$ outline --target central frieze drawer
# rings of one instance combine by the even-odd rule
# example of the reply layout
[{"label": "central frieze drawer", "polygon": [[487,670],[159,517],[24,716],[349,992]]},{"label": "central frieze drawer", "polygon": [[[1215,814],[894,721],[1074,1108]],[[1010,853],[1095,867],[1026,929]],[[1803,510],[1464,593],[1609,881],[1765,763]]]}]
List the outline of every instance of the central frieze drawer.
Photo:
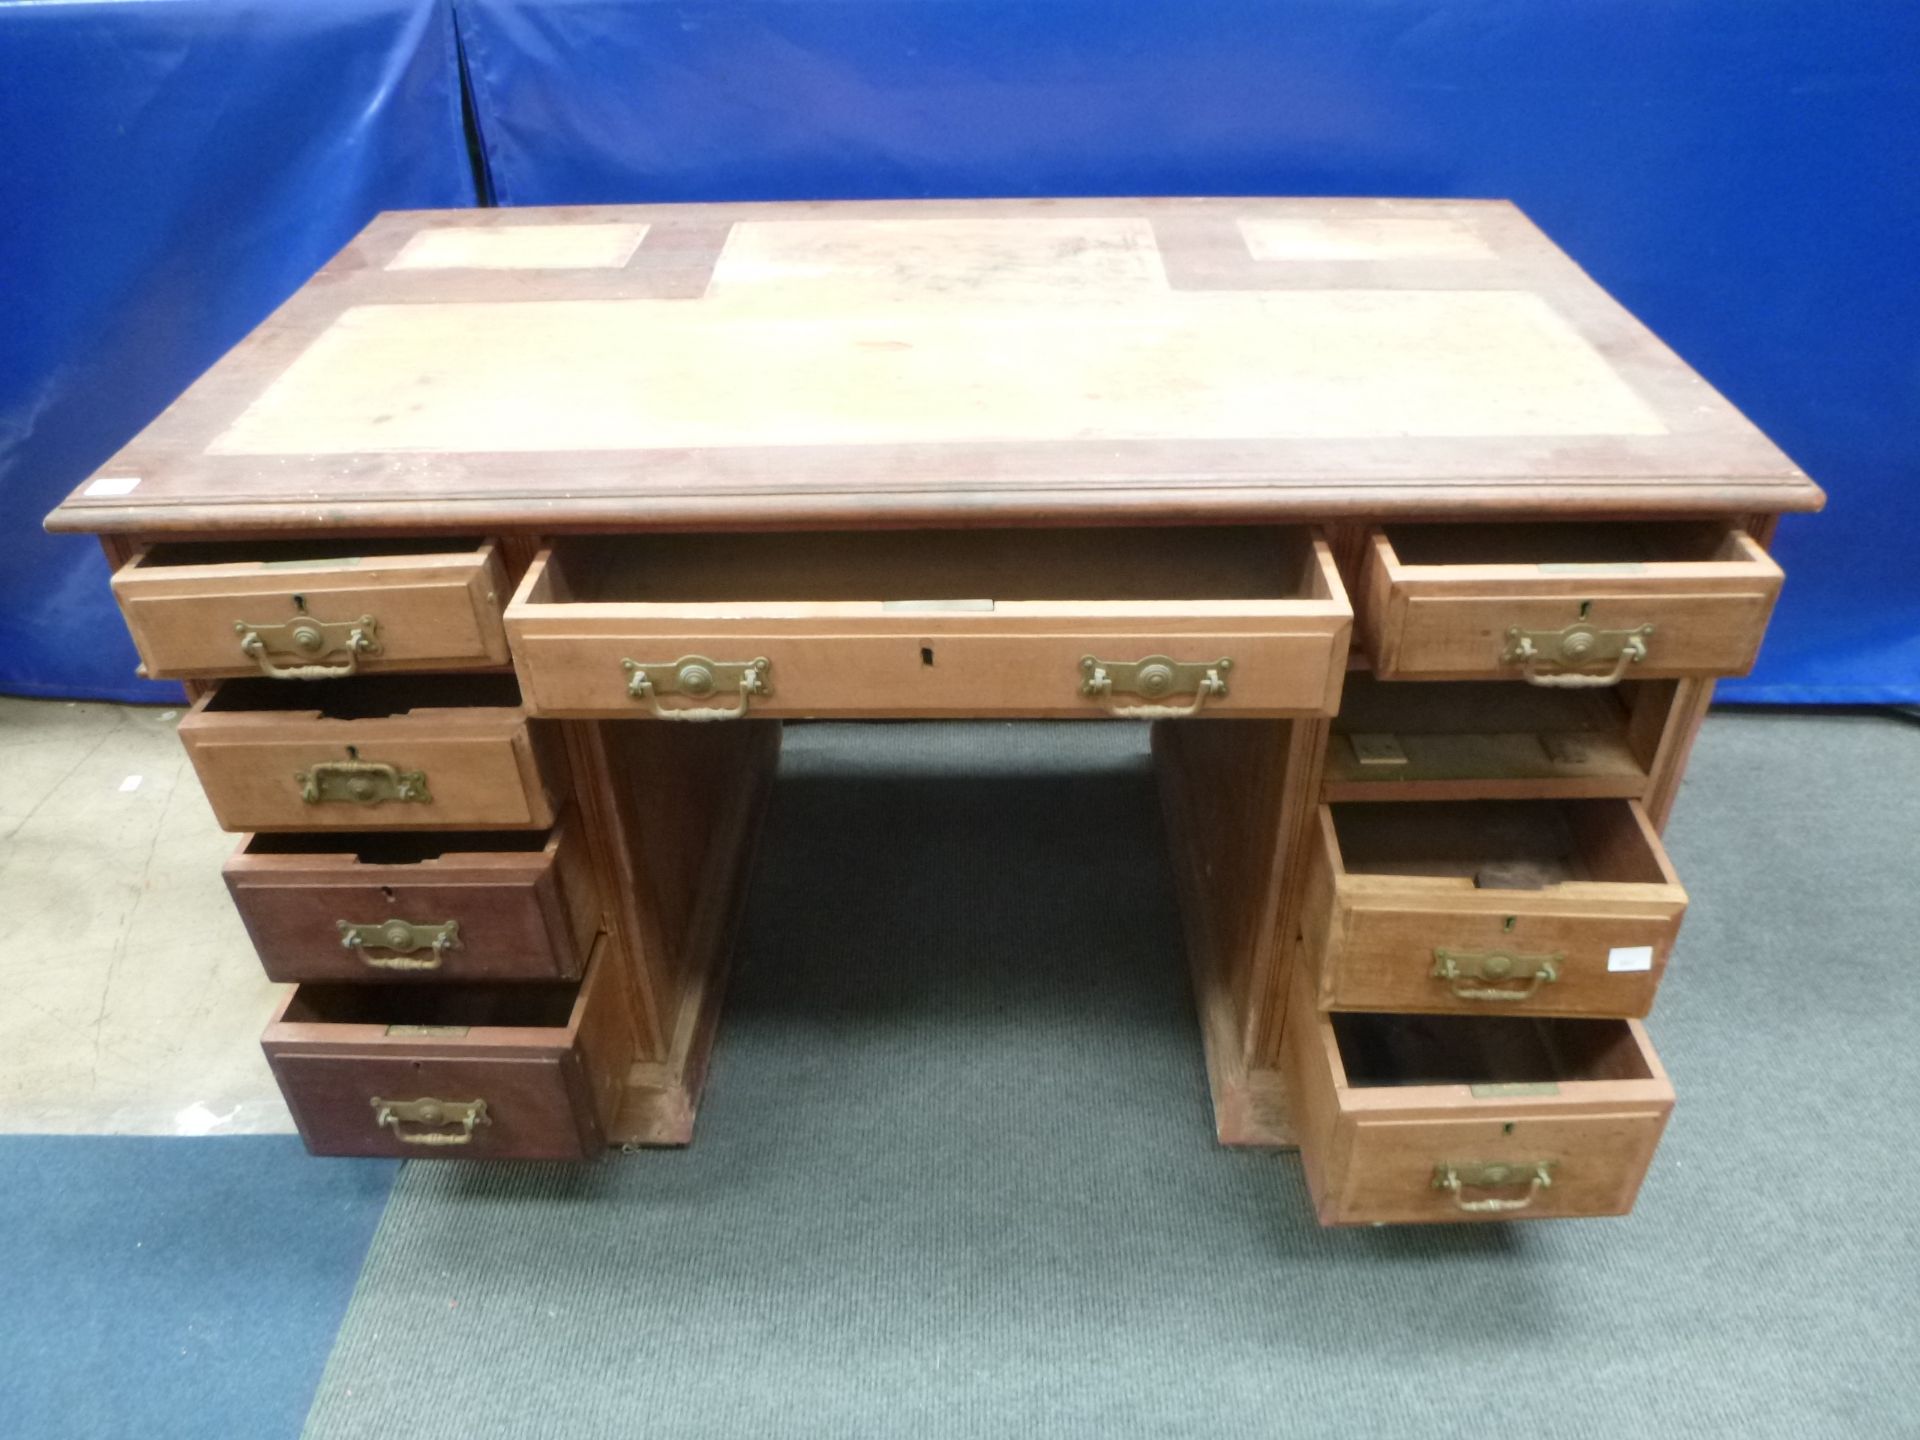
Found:
[{"label": "central frieze drawer", "polygon": [[529,706],[543,716],[709,720],[751,716],[1148,718],[1330,714],[1338,709],[1352,616],[1325,540],[1307,530],[1266,527],[1152,529],[646,535],[564,539],[539,556],[506,612],[509,637]]},{"label": "central frieze drawer", "polygon": [[540,828],[554,823],[565,764],[556,736],[527,718],[513,675],[448,676],[376,676],[295,684],[258,678],[225,681],[197,703],[180,725],[180,735],[220,825],[234,831]]}]

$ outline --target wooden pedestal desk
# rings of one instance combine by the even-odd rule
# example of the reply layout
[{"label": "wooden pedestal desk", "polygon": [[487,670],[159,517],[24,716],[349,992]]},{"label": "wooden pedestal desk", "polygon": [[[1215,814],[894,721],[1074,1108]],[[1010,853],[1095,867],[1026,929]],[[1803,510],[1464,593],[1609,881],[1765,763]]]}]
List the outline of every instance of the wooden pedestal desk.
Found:
[{"label": "wooden pedestal desk", "polygon": [[264,1041],[301,1133],[316,1153],[557,1158],[689,1139],[783,720],[806,718],[1020,717],[1151,722],[1221,1140],[1299,1147],[1325,1223],[1609,1214],[1630,1209],[1674,1098],[1644,1027],[1687,903],[1659,836],[1715,678],[1750,667],[1782,579],[1766,550],[1778,514],[1818,508],[1817,486],[1504,202],[1077,200],[491,210],[384,215],[49,518],[50,528],[101,534],[146,674],[186,680],[194,701],[180,732],[221,824],[243,833],[226,878],[269,975],[294,983]]}]

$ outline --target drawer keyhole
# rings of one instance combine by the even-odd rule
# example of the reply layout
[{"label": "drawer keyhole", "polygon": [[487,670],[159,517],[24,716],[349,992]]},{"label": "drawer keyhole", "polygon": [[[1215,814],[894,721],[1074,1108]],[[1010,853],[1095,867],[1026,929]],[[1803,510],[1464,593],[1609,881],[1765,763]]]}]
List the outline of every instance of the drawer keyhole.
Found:
[{"label": "drawer keyhole", "polygon": [[932,647],[928,646],[922,646],[920,650],[921,661],[923,666],[930,667],[934,665],[934,653]]}]

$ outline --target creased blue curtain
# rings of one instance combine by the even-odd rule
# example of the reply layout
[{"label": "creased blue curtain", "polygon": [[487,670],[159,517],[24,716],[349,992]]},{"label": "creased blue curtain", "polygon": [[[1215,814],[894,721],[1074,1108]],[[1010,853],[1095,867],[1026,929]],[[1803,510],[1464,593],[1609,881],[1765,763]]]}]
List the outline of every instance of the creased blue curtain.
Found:
[{"label": "creased blue curtain", "polygon": [[43,534],[42,515],[257,323],[380,209],[473,204],[451,8],[444,0],[156,0],[69,4],[0,2],[0,692],[104,698],[172,699],[179,687],[136,680],[136,658],[107,588],[107,568],[94,540]]}]

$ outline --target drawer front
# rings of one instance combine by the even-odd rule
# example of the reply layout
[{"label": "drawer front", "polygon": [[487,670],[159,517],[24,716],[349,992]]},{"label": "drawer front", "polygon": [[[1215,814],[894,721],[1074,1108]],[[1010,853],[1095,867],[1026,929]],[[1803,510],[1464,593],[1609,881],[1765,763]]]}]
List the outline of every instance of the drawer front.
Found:
[{"label": "drawer front", "polygon": [[1630,1212],[1665,1125],[1667,1108],[1649,1105],[1566,1117],[1493,1107],[1466,1119],[1370,1118],[1354,1122],[1339,1172],[1317,1205],[1325,1224],[1408,1223],[1619,1215]]},{"label": "drawer front", "polygon": [[[604,1144],[576,1058],[562,1054],[529,1059],[451,1057],[424,1051],[411,1054],[293,1053],[270,1060],[275,1075],[308,1151],[316,1155],[418,1158],[582,1160],[592,1158]],[[432,1124],[435,1101],[444,1120]]]},{"label": "drawer front", "polygon": [[1485,905],[1413,907],[1359,904],[1337,908],[1318,940],[1321,1005],[1326,1008],[1370,1011],[1545,1014],[1640,1017],[1650,1010],[1680,924],[1683,906],[1588,906],[1569,901],[1565,907],[1531,913],[1488,909]]},{"label": "drawer front", "polygon": [[[1575,802],[1606,809],[1613,823],[1604,837],[1644,876],[1660,878],[1617,882],[1586,880],[1529,890],[1478,888],[1467,882],[1419,875],[1351,874],[1329,806],[1320,807],[1302,910],[1305,964],[1317,980],[1314,1001],[1324,1010],[1633,1017],[1649,1013],[1688,903],[1657,835],[1636,801]],[[1410,803],[1389,811],[1399,827],[1418,827],[1431,811]]]},{"label": "drawer front", "polygon": [[749,716],[1135,718],[1332,714],[1337,710],[1351,633],[1352,613],[1326,540],[1303,529],[1127,530],[592,538],[557,545],[536,558],[507,610],[507,626],[525,699],[535,713],[565,717],[640,717],[695,721]]},{"label": "drawer front", "polygon": [[553,737],[537,732],[518,711],[453,711],[352,721],[207,713],[204,699],[182,723],[180,733],[213,811],[223,827],[233,831],[438,828],[539,828],[554,823],[557,758]]},{"label": "drawer front", "polygon": [[[1638,1021],[1543,1021],[1551,1026],[1606,1025],[1612,1051],[1567,1079],[1503,1083],[1489,1071],[1478,1083],[1435,1083],[1417,1074],[1354,1083],[1330,1016],[1315,1010],[1303,969],[1296,968],[1282,1039],[1282,1062],[1291,1091],[1305,1175],[1321,1224],[1439,1223],[1624,1214],[1631,1209],[1673,1106],[1672,1088]],[[1359,1017],[1392,1026],[1396,1016]]]},{"label": "drawer front", "polygon": [[156,546],[119,569],[112,585],[148,675],[160,678],[206,678],[261,673],[293,678],[320,678],[364,672],[503,665],[509,660],[502,614],[508,579],[492,542],[471,549],[295,561],[164,564],[170,551],[193,555],[195,547]]},{"label": "drawer front", "polygon": [[585,1159],[599,1152],[637,1050],[627,988],[601,946],[579,985],[441,985],[430,987],[300,985],[290,992],[263,1036],[262,1047],[307,1146],[314,1154],[391,1156],[398,1158]]},{"label": "drawer front", "polygon": [[367,863],[350,853],[257,852],[260,837],[249,837],[224,868],[226,882],[268,976],[277,981],[338,981],[543,980],[579,978],[599,925],[598,899],[584,850],[564,820],[537,850],[521,853],[445,852],[418,863]]},{"label": "drawer front", "polygon": [[1751,669],[1780,588],[1782,572],[1750,538],[1736,532],[1728,541],[1730,560],[1640,566],[1641,574],[1621,573],[1609,566],[1401,565],[1385,535],[1375,531],[1366,554],[1359,621],[1376,676],[1386,679],[1509,678],[1556,686],[1602,685],[1628,679],[1742,674]]},{"label": "drawer front", "polygon": [[[755,629],[715,625],[668,633],[577,633],[532,617],[514,625],[515,658],[530,709],[549,716],[691,719],[755,717],[933,717],[1156,718],[1331,713],[1337,709],[1347,645],[1346,625],[1249,631],[1182,629],[1032,633],[968,630],[948,624],[878,623],[830,634],[791,625]],[[755,666],[750,690],[739,684],[748,664]],[[635,685],[636,665],[646,682]]]}]

